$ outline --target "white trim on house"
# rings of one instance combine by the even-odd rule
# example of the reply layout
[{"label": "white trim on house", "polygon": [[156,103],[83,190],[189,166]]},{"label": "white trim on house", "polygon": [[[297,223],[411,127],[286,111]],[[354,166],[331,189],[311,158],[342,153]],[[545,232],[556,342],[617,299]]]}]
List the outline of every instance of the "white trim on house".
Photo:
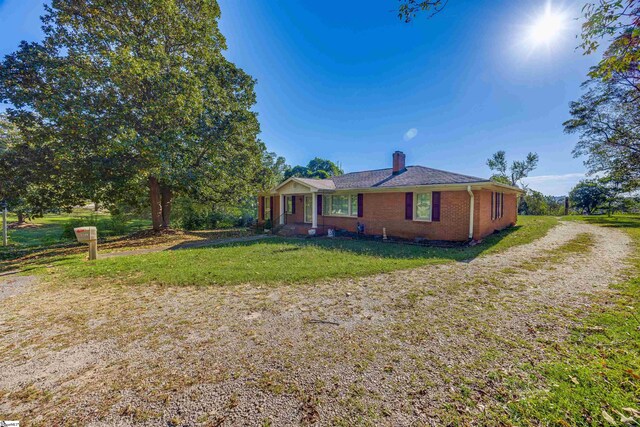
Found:
[{"label": "white trim on house", "polygon": [[292,177],[284,181],[273,189],[271,192],[276,192],[287,185],[291,183],[296,183],[307,188],[309,190],[306,192],[328,191],[335,190],[335,186],[331,180],[324,180],[304,178]]},{"label": "white trim on house", "polygon": [[[307,221],[307,210],[308,210],[307,202],[307,198],[313,198],[313,195],[309,194],[305,194],[303,197],[303,223],[310,224],[314,223],[313,222],[313,210],[312,211],[311,214],[311,221]],[[308,208],[311,209],[313,209],[313,204],[313,200],[311,200],[311,206]]]},{"label": "white trim on house", "polygon": [[279,225],[284,225],[285,221],[285,216],[286,208],[285,203],[286,205],[286,196],[282,194],[280,196],[280,202],[279,204],[280,208]]}]

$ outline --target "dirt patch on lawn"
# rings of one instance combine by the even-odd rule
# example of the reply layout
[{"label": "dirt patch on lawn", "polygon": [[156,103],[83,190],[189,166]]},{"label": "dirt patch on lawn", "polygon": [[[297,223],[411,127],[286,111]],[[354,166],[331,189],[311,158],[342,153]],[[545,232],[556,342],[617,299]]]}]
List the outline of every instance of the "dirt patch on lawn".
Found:
[{"label": "dirt patch on lawn", "polygon": [[[251,285],[220,287],[138,287],[96,286],[89,282],[41,285],[38,292],[14,296],[10,304],[0,300],[0,373],[0,419],[19,419],[29,424],[138,425],[445,425],[450,423],[496,425],[506,420],[505,403],[518,397],[508,385],[506,378],[529,378],[523,364],[534,366],[547,358],[584,314],[592,309],[593,296],[611,294],[608,285],[622,278],[631,247],[629,238],[618,230],[579,223],[562,223],[541,240],[497,254],[477,258],[469,262],[433,266],[349,280],[328,280],[308,285],[273,286]],[[590,242],[585,248],[575,244],[578,240]]]}]

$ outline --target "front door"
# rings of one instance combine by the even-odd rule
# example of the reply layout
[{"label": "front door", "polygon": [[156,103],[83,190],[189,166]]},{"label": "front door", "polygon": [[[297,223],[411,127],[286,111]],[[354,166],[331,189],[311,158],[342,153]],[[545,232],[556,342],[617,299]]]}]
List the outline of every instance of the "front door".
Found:
[{"label": "front door", "polygon": [[312,199],[310,195],[305,195],[304,198],[304,222],[307,223],[312,223]]}]

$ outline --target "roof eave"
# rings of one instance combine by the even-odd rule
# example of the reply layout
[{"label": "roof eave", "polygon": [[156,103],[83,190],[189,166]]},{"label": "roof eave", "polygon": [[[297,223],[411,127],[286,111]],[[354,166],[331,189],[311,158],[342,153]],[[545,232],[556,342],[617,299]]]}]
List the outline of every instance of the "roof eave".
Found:
[{"label": "roof eave", "polygon": [[427,184],[417,185],[399,186],[387,187],[374,187],[333,189],[331,190],[321,189],[318,191],[322,193],[345,192],[384,192],[407,191],[418,189],[429,188],[437,189],[440,188],[454,190],[466,190],[468,186],[474,188],[482,187],[495,186],[518,193],[522,193],[525,191],[517,187],[488,180],[479,181],[462,183]]}]

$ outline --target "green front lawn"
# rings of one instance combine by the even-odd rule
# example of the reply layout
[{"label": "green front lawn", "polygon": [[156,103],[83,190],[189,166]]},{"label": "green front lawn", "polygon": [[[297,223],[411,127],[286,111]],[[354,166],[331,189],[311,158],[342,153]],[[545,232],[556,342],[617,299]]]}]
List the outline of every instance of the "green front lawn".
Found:
[{"label": "green front lawn", "polygon": [[65,279],[93,277],[123,284],[138,284],[153,283],[171,285],[204,285],[276,282],[305,282],[323,278],[342,277],[354,277],[432,264],[471,259],[483,253],[494,253],[515,245],[525,244],[543,236],[558,221],[551,217],[521,217],[518,226],[489,237],[481,244],[473,247],[438,248],[360,240],[326,239],[295,239],[275,238],[254,242],[196,249],[158,252],[144,255],[120,257],[100,260],[95,263],[87,263],[81,255],[58,260],[57,264],[61,266],[60,273]]}]

